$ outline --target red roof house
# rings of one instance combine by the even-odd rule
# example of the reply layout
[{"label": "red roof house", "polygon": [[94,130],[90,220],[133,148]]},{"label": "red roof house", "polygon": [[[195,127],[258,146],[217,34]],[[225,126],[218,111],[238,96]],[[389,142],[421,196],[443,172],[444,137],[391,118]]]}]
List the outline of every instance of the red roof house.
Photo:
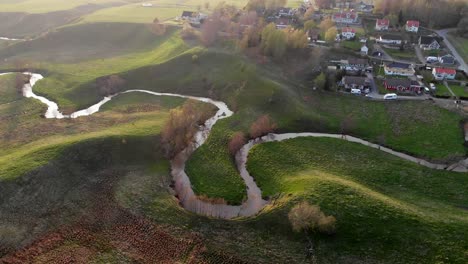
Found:
[{"label": "red roof house", "polygon": [[389,24],[390,24],[388,19],[377,19],[375,29],[380,31],[384,30],[388,30],[389,26]]},{"label": "red roof house", "polygon": [[435,79],[438,80],[451,79],[455,79],[456,74],[456,70],[455,69],[445,68],[433,68],[433,72],[432,73]]},{"label": "red roof house", "polygon": [[419,26],[420,26],[420,22],[415,20],[408,20],[406,24],[406,31],[413,32],[418,32]]}]

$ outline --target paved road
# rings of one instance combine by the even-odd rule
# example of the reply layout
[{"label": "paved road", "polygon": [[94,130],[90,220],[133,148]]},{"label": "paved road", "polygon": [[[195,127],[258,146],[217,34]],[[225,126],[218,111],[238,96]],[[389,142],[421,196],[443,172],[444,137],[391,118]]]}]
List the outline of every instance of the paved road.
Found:
[{"label": "paved road", "polygon": [[425,59],[423,54],[422,51],[418,45],[415,45],[415,51],[417,56],[419,60],[422,64],[426,64],[426,59]]},{"label": "paved road", "polygon": [[447,33],[453,30],[456,30],[453,28],[449,29],[444,29],[436,31],[436,33],[444,38],[444,42],[445,44],[450,50],[455,58],[456,58],[460,65],[459,68],[461,70],[468,74],[468,67],[464,60],[459,54],[452,44],[450,42],[447,37]]}]

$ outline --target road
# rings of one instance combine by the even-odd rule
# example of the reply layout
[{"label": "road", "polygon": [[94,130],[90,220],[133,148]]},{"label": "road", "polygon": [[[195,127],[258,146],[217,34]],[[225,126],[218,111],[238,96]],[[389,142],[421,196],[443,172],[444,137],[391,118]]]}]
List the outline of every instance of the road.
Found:
[{"label": "road", "polygon": [[379,58],[385,60],[383,61],[388,61],[401,63],[417,65],[415,64],[418,64],[413,61],[410,61],[395,59],[383,49],[383,47],[379,44],[375,43],[374,46],[374,51],[381,51],[383,54],[382,58]]},{"label": "road", "polygon": [[419,60],[422,64],[426,64],[426,59],[425,59],[423,54],[422,51],[418,45],[415,46],[415,51],[417,56]]},{"label": "road", "polygon": [[437,34],[444,38],[444,42],[447,47],[448,47],[453,55],[459,63],[460,64],[459,69],[463,71],[468,74],[468,67],[466,63],[463,58],[462,58],[454,47],[450,42],[447,37],[448,33],[449,32],[456,29],[452,28],[448,28],[450,29],[444,29],[436,31]]}]

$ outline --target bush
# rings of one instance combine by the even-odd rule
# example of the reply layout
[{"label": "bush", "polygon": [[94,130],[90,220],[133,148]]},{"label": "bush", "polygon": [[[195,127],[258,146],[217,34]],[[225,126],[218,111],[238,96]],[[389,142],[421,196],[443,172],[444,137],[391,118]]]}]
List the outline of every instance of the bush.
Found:
[{"label": "bush", "polygon": [[257,138],[272,132],[277,128],[276,124],[270,119],[269,115],[264,115],[260,117],[251,125],[250,130],[250,137],[253,138]]},{"label": "bush", "polygon": [[229,143],[228,146],[228,147],[230,154],[234,156],[242,147],[242,146],[246,144],[246,140],[245,136],[243,132],[236,132],[231,138]]}]

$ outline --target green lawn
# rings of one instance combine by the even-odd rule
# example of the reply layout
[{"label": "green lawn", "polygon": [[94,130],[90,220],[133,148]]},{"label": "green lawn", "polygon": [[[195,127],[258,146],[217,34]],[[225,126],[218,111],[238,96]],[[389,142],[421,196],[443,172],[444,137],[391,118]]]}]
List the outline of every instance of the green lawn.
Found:
[{"label": "green lawn", "polygon": [[460,85],[449,84],[450,87],[453,92],[458,96],[468,97],[468,91],[466,87],[463,87]]},{"label": "green lawn", "polygon": [[392,57],[396,59],[407,60],[417,60],[417,57],[414,50],[407,50],[401,51],[398,49],[392,49],[384,48],[385,52],[386,52]]},{"label": "green lawn", "polygon": [[355,51],[360,51],[360,50],[363,45],[363,43],[360,43],[359,40],[352,41],[348,41],[344,40],[340,42],[340,46],[344,48],[346,48]]},{"label": "green lawn", "polygon": [[125,3],[130,1],[122,0],[94,0],[90,2],[89,0],[75,0],[71,1],[53,0],[24,0],[20,1],[10,0],[2,0],[0,3],[0,10],[3,12],[17,12],[40,13],[44,13],[56,11],[63,10],[71,9],[81,5],[85,5],[91,3],[96,4],[121,3]]},{"label": "green lawn", "polygon": [[277,143],[266,143],[255,147],[249,155],[248,168],[266,197],[284,197],[284,199],[307,200],[314,204],[320,205],[325,212],[337,217],[337,236],[333,239],[317,238],[319,245],[318,254],[332,262],[341,262],[336,260],[350,254],[358,256],[364,254],[375,262],[392,263],[435,263],[441,260],[446,263],[464,263],[467,243],[464,238],[468,233],[468,212],[462,208],[468,201],[468,178],[464,175],[450,172],[431,170],[359,144],[324,138],[301,138]]},{"label": "green lawn", "polygon": [[456,48],[458,53],[459,53],[464,59],[466,63],[468,60],[468,39],[459,37],[454,34],[448,34],[448,37],[451,44]]},{"label": "green lawn", "polygon": [[443,96],[452,96],[452,95],[444,84],[440,83],[436,84],[436,95]]}]

